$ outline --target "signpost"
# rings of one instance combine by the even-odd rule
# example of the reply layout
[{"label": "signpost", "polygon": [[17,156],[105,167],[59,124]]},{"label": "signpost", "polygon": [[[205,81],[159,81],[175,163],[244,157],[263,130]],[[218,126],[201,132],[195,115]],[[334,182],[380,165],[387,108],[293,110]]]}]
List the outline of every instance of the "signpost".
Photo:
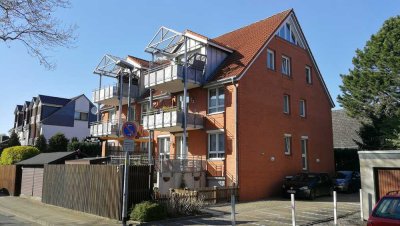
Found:
[{"label": "signpost", "polygon": [[124,174],[123,195],[123,202],[122,217],[123,225],[126,225],[128,206],[127,208],[128,202],[128,177],[129,169],[128,171],[129,163],[129,152],[133,152],[135,144],[133,139],[136,137],[137,133],[137,129],[136,125],[132,122],[125,122],[122,126],[121,130],[122,134],[125,138],[123,142],[123,149],[125,153],[125,161]]}]

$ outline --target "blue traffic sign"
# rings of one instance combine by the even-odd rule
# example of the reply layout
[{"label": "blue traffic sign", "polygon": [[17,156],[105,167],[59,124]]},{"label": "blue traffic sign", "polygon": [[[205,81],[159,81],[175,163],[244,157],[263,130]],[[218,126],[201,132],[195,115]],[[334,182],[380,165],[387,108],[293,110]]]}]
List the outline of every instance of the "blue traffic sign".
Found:
[{"label": "blue traffic sign", "polygon": [[137,129],[136,125],[132,122],[125,122],[122,127],[122,133],[124,137],[129,138],[134,138],[137,134]]}]

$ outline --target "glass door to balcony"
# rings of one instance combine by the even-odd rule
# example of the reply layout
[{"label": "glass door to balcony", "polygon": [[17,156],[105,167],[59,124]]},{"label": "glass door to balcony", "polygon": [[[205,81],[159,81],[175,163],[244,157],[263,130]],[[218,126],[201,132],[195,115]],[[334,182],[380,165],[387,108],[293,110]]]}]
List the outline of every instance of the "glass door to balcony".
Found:
[{"label": "glass door to balcony", "polygon": [[[179,111],[183,110],[183,102],[184,96],[183,94],[179,94],[177,99],[178,99],[177,107]],[[186,102],[187,105],[186,106],[187,110],[188,108],[189,99],[189,95],[187,95]]]},{"label": "glass door to balcony", "polygon": [[170,138],[168,137],[161,137],[163,138],[158,138],[158,146],[159,154],[161,159],[170,159]]},{"label": "glass door to balcony", "polygon": [[186,137],[186,150],[183,150],[183,137],[182,135],[180,136],[176,136],[176,147],[177,159],[186,159],[188,154],[188,137]]}]

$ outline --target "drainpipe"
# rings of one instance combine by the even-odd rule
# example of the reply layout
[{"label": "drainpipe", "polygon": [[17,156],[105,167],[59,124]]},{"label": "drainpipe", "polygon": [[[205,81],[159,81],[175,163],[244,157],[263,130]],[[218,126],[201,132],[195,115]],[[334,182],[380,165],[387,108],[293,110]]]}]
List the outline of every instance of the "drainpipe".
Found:
[{"label": "drainpipe", "polygon": [[238,101],[237,88],[236,84],[234,83],[234,79],[232,76],[231,81],[232,85],[234,86],[235,100],[235,105],[234,109],[235,115],[235,157],[236,163],[235,170],[236,184],[238,187],[239,183],[239,162],[238,143],[238,120],[237,122],[238,116],[238,112],[237,105]]},{"label": "drainpipe", "polygon": [[122,124],[121,126],[122,120],[121,118],[122,114],[122,106],[123,90],[123,76],[121,72],[120,74],[120,79],[119,83],[120,85],[119,89],[120,87],[119,100],[119,109],[118,126],[118,130],[117,132],[119,138],[120,136],[120,132],[122,128]]},{"label": "drainpipe", "polygon": [[[187,97],[187,78],[188,68],[188,64],[187,59],[188,61],[187,54],[187,42],[188,40],[186,36],[184,38],[185,45],[184,43],[184,56],[185,60],[184,67],[184,75],[183,79],[184,85],[183,107],[183,121],[182,125],[183,129],[183,136],[182,153],[183,153],[187,154],[189,153],[186,153],[187,147],[187,142],[186,144],[187,137],[186,139],[187,133],[187,105],[186,101]],[[188,156],[184,156],[185,160],[187,157]]]}]

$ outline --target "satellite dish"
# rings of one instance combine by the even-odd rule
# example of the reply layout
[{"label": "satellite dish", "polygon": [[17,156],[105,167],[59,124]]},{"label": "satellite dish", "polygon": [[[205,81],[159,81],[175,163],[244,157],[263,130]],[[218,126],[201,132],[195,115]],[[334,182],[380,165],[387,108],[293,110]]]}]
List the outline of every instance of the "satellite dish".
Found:
[{"label": "satellite dish", "polygon": [[92,114],[97,114],[97,107],[95,106],[93,106],[90,111],[91,111]]}]

